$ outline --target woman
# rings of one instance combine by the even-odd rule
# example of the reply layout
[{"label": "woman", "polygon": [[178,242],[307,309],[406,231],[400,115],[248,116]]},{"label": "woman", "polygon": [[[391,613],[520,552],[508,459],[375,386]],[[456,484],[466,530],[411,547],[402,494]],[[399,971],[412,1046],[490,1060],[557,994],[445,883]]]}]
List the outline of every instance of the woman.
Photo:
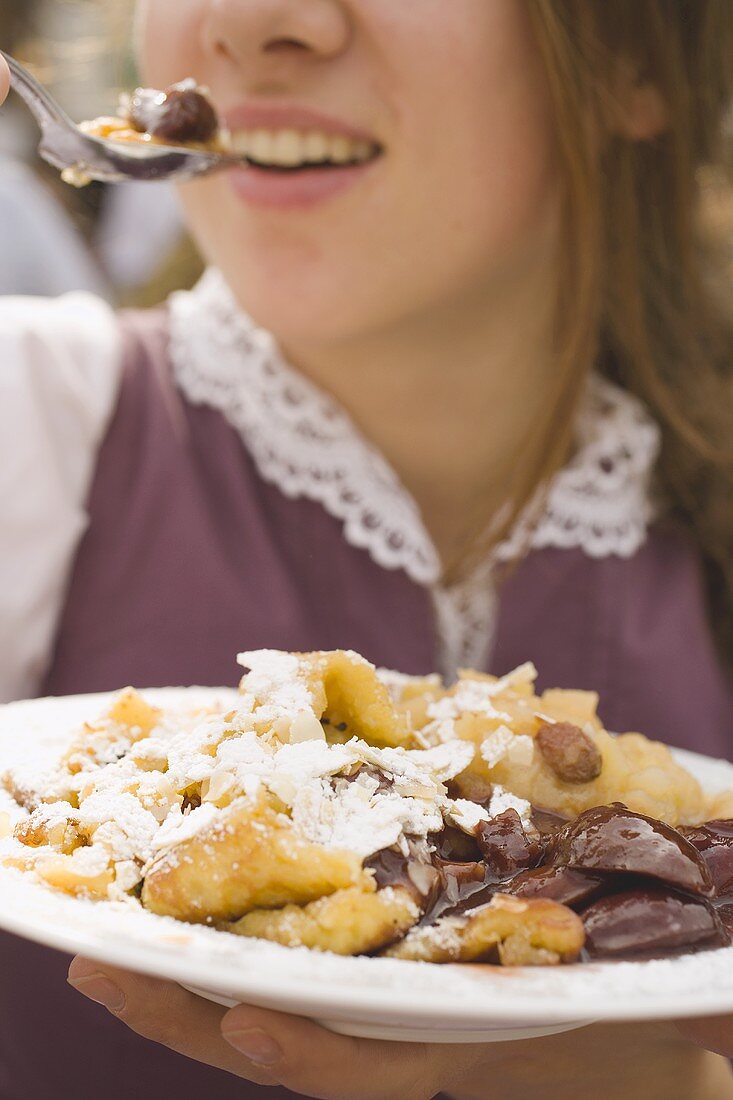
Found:
[{"label": "woman", "polygon": [[[184,188],[187,221],[216,272],[161,314],[116,318],[93,301],[76,299],[38,316],[11,302],[0,315],[0,344],[6,348],[6,414],[17,476],[1,501],[9,532],[5,559],[17,565],[4,628],[14,640],[3,673],[5,694],[84,691],[134,683],[232,681],[231,654],[238,648],[351,648],[408,672],[470,664],[500,670],[531,657],[548,683],[599,688],[610,728],[636,728],[717,756],[730,752],[731,693],[724,636],[731,620],[729,328],[703,278],[706,259],[694,236],[698,169],[722,170],[733,12],[725,0],[670,6],[660,0],[472,0],[395,5],[387,0],[150,0],[140,7],[139,34],[145,82],[162,87],[190,73],[207,86],[253,165]],[[363,1043],[330,1035],[310,1023],[244,1007],[226,1013],[177,989],[76,960],[69,980],[145,1037],[237,1076],[225,1077],[147,1047],[60,997],[57,962],[14,946],[7,974],[53,1045],[54,1076],[112,1096],[206,1087],[219,1097],[250,1095],[238,1077],[319,1097],[542,1096],[544,1100],[581,1089],[605,1097],[722,1097],[732,1093],[729,1066],[664,1026],[601,1028],[526,1044],[451,1049]],[[6,1039],[3,1054],[18,1096],[42,1095],[49,1079]],[[56,1022],[73,1014],[85,1053]],[[22,1017],[16,993],[0,1035]],[[709,614],[703,577],[716,596]]]}]

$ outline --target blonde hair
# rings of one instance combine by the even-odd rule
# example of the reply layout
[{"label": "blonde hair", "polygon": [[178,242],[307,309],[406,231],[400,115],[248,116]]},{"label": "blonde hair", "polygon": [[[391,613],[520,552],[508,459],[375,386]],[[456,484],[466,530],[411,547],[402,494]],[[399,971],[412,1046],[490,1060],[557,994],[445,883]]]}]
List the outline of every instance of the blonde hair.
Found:
[{"label": "blonde hair", "polygon": [[[519,495],[525,498],[562,462],[569,435],[568,403],[577,401],[590,362],[644,401],[660,425],[664,437],[658,475],[670,517],[691,532],[704,560],[714,621],[728,659],[733,656],[733,272],[732,110],[733,106],[733,3],[729,0],[528,0],[554,99],[558,138],[566,181],[565,248],[558,315],[557,345],[563,362],[555,411],[555,427]],[[619,64],[660,93],[667,117],[664,132],[649,141],[635,141],[611,130],[607,120],[618,113]],[[730,240],[721,230],[729,219]]]}]

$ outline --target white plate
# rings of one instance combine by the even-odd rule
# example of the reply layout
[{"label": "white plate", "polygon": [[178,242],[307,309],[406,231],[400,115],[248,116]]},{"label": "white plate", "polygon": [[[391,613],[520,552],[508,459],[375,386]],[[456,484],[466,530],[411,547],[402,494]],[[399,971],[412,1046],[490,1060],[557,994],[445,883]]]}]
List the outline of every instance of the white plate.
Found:
[{"label": "white plate", "polygon": [[[505,969],[488,966],[446,966],[366,958],[345,958],[251,940],[154,916],[136,906],[75,900],[34,882],[30,877],[0,866],[0,928],[57,949],[176,981],[229,1005],[241,1001],[314,1018],[343,1033],[400,1040],[460,1043],[494,1041],[552,1033],[598,1021],[655,1019],[733,1012],[733,947],[663,960],[639,963],[602,963],[552,968]],[[78,723],[98,715],[109,700],[108,694],[14,703],[0,708],[0,773],[22,761],[55,762]],[[733,786],[733,764],[679,751],[675,754],[710,791]],[[168,688],[144,692],[150,700],[169,707],[234,698],[228,689]],[[0,811],[7,811],[14,820],[24,815],[5,792],[0,792]]]}]

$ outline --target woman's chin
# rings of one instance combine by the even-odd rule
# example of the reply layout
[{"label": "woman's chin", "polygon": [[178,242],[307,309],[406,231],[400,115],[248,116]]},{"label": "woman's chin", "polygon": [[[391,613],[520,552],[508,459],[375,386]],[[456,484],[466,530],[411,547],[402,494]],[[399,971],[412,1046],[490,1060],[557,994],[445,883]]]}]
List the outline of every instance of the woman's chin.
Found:
[{"label": "woman's chin", "polygon": [[222,271],[239,303],[258,326],[274,335],[279,342],[288,348],[305,351],[351,341],[372,331],[379,326],[379,321],[368,308],[360,309],[358,289],[350,287],[347,278],[334,283],[331,279],[318,283],[312,273],[303,272],[302,278],[285,277],[275,280],[269,272],[266,278],[255,274],[251,280],[238,279],[233,272],[230,276],[222,265]]}]

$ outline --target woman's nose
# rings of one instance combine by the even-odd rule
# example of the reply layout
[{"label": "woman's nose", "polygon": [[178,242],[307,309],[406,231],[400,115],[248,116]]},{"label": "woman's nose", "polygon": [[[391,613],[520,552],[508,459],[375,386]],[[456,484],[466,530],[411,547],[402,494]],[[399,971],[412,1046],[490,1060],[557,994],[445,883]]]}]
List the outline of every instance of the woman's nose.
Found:
[{"label": "woman's nose", "polygon": [[310,57],[314,59],[327,59],[340,55],[348,45],[351,29],[349,14],[342,0],[210,0],[205,29],[208,47],[238,65],[251,65],[267,57]]}]

